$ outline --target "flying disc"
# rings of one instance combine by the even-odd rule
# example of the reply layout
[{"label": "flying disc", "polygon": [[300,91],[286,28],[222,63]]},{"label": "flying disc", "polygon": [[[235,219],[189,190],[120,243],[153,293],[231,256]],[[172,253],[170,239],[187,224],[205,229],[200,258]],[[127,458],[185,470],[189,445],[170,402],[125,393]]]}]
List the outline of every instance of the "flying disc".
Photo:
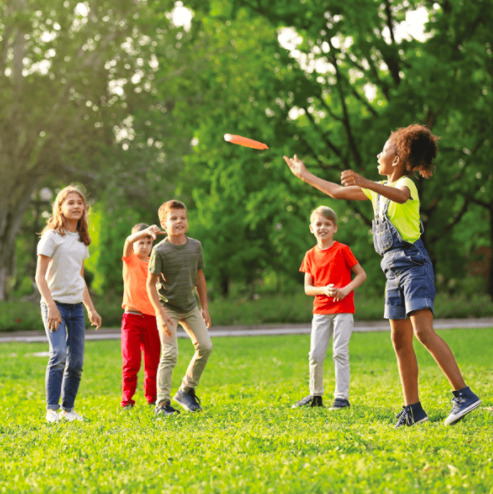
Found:
[{"label": "flying disc", "polygon": [[260,150],[269,149],[267,145],[264,143],[248,138],[242,136],[229,134],[224,134],[224,140],[231,143]]}]

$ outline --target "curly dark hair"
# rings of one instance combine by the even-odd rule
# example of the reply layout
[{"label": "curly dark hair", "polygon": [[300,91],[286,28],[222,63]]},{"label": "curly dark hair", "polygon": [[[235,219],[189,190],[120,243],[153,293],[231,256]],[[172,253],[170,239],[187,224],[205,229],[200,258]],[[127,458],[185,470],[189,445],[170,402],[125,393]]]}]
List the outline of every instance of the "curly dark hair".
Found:
[{"label": "curly dark hair", "polygon": [[437,153],[437,142],[439,138],[432,133],[427,127],[417,124],[413,124],[406,127],[400,128],[390,134],[390,141],[396,146],[398,156],[404,163],[405,174],[411,175],[417,171],[423,178],[428,178],[432,176],[434,165],[433,161],[436,157]]}]

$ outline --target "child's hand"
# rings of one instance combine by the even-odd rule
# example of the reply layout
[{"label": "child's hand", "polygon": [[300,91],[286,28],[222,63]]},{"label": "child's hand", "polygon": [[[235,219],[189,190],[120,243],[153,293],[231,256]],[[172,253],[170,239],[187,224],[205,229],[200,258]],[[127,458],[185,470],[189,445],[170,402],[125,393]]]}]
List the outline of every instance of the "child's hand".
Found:
[{"label": "child's hand", "polygon": [[341,173],[341,184],[344,186],[355,186],[353,185],[364,187],[368,180],[352,170],[346,170]]},{"label": "child's hand", "polygon": [[337,288],[333,287],[332,292],[333,301],[336,302],[342,301],[348,294],[349,292],[350,291],[345,288]]},{"label": "child's hand", "polygon": [[331,297],[333,296],[334,288],[334,284],[329,284],[323,287],[323,292],[325,296]]},{"label": "child's hand", "polygon": [[48,310],[47,323],[49,331],[52,332],[57,331],[59,325],[62,321],[61,316],[56,305],[57,304],[52,303],[54,304],[48,306]]},{"label": "child's hand", "polygon": [[209,313],[207,310],[201,309],[201,313],[206,325],[207,329],[209,329],[211,325],[211,321]]},{"label": "child's hand", "polygon": [[100,329],[100,328],[102,324],[102,319],[100,315],[94,310],[88,312],[88,316],[91,324],[93,327],[94,325],[96,330]]},{"label": "child's hand", "polygon": [[163,332],[167,337],[171,337],[172,335],[171,330],[174,326],[174,324],[172,320],[169,316],[167,312],[163,309],[164,310],[161,310],[157,316],[157,321],[158,329]]},{"label": "child's hand", "polygon": [[294,155],[294,158],[289,158],[286,156],[282,157],[288,165],[291,170],[293,174],[299,178],[302,178],[303,174],[306,172],[306,168],[304,162],[300,160],[297,156],[298,155]]},{"label": "child's hand", "polygon": [[152,225],[145,229],[146,234],[150,236],[154,240],[152,241],[156,240],[157,235],[164,235],[167,233],[166,232],[156,225]]}]

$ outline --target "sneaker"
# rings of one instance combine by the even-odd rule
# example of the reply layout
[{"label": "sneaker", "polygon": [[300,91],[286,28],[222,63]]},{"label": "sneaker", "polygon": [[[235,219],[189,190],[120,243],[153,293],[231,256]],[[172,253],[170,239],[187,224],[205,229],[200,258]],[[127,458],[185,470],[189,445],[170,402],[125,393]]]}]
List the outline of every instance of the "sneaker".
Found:
[{"label": "sneaker", "polygon": [[322,396],[316,396],[308,395],[301,400],[297,403],[291,406],[294,408],[309,406],[314,407],[323,407],[323,401]]},{"label": "sneaker", "polygon": [[46,418],[47,422],[52,423],[56,423],[58,422],[60,418],[58,414],[57,410],[49,409],[47,409]]},{"label": "sneaker", "polygon": [[82,421],[85,419],[74,410],[73,410],[69,412],[62,410],[60,414],[60,417],[70,422],[73,421]]},{"label": "sneaker", "polygon": [[399,428],[405,425],[410,426],[424,422],[428,421],[428,417],[426,413],[422,407],[419,401],[418,403],[410,405],[404,406],[400,412],[396,415],[397,421],[395,428]]},{"label": "sneaker", "polygon": [[121,406],[122,410],[129,410],[133,409],[134,405],[132,403],[128,403],[126,404]]},{"label": "sneaker", "polygon": [[339,410],[345,408],[349,408],[350,406],[350,404],[348,400],[344,399],[336,398],[333,403],[329,410]]},{"label": "sneaker", "polygon": [[159,405],[155,408],[155,413],[156,415],[169,416],[180,413],[180,411],[176,409],[171,406],[169,401],[165,401]]},{"label": "sneaker", "polygon": [[200,405],[200,399],[196,396],[195,391],[192,387],[189,391],[179,390],[174,397],[175,402],[176,401],[186,409],[191,412],[201,411],[202,409]]},{"label": "sneaker", "polygon": [[452,425],[458,422],[466,415],[475,409],[481,404],[481,400],[468,387],[458,391],[453,391],[454,397],[452,400],[453,407],[449,415],[445,420],[445,425]]}]

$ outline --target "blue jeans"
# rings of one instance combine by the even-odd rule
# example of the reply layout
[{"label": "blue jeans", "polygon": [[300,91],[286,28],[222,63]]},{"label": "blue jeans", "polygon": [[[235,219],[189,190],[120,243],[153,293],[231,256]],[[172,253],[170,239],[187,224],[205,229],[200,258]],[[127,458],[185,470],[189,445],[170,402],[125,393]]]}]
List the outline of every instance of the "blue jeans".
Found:
[{"label": "blue jeans", "polygon": [[82,372],[85,342],[85,322],[83,304],[68,304],[56,302],[62,321],[59,325],[57,330],[52,332],[48,328],[47,324],[48,308],[42,300],[41,305],[41,313],[49,345],[49,352],[50,356],[46,371],[45,385],[46,389],[47,409],[59,410],[61,398],[61,408],[68,412],[72,411],[79,386]]}]

